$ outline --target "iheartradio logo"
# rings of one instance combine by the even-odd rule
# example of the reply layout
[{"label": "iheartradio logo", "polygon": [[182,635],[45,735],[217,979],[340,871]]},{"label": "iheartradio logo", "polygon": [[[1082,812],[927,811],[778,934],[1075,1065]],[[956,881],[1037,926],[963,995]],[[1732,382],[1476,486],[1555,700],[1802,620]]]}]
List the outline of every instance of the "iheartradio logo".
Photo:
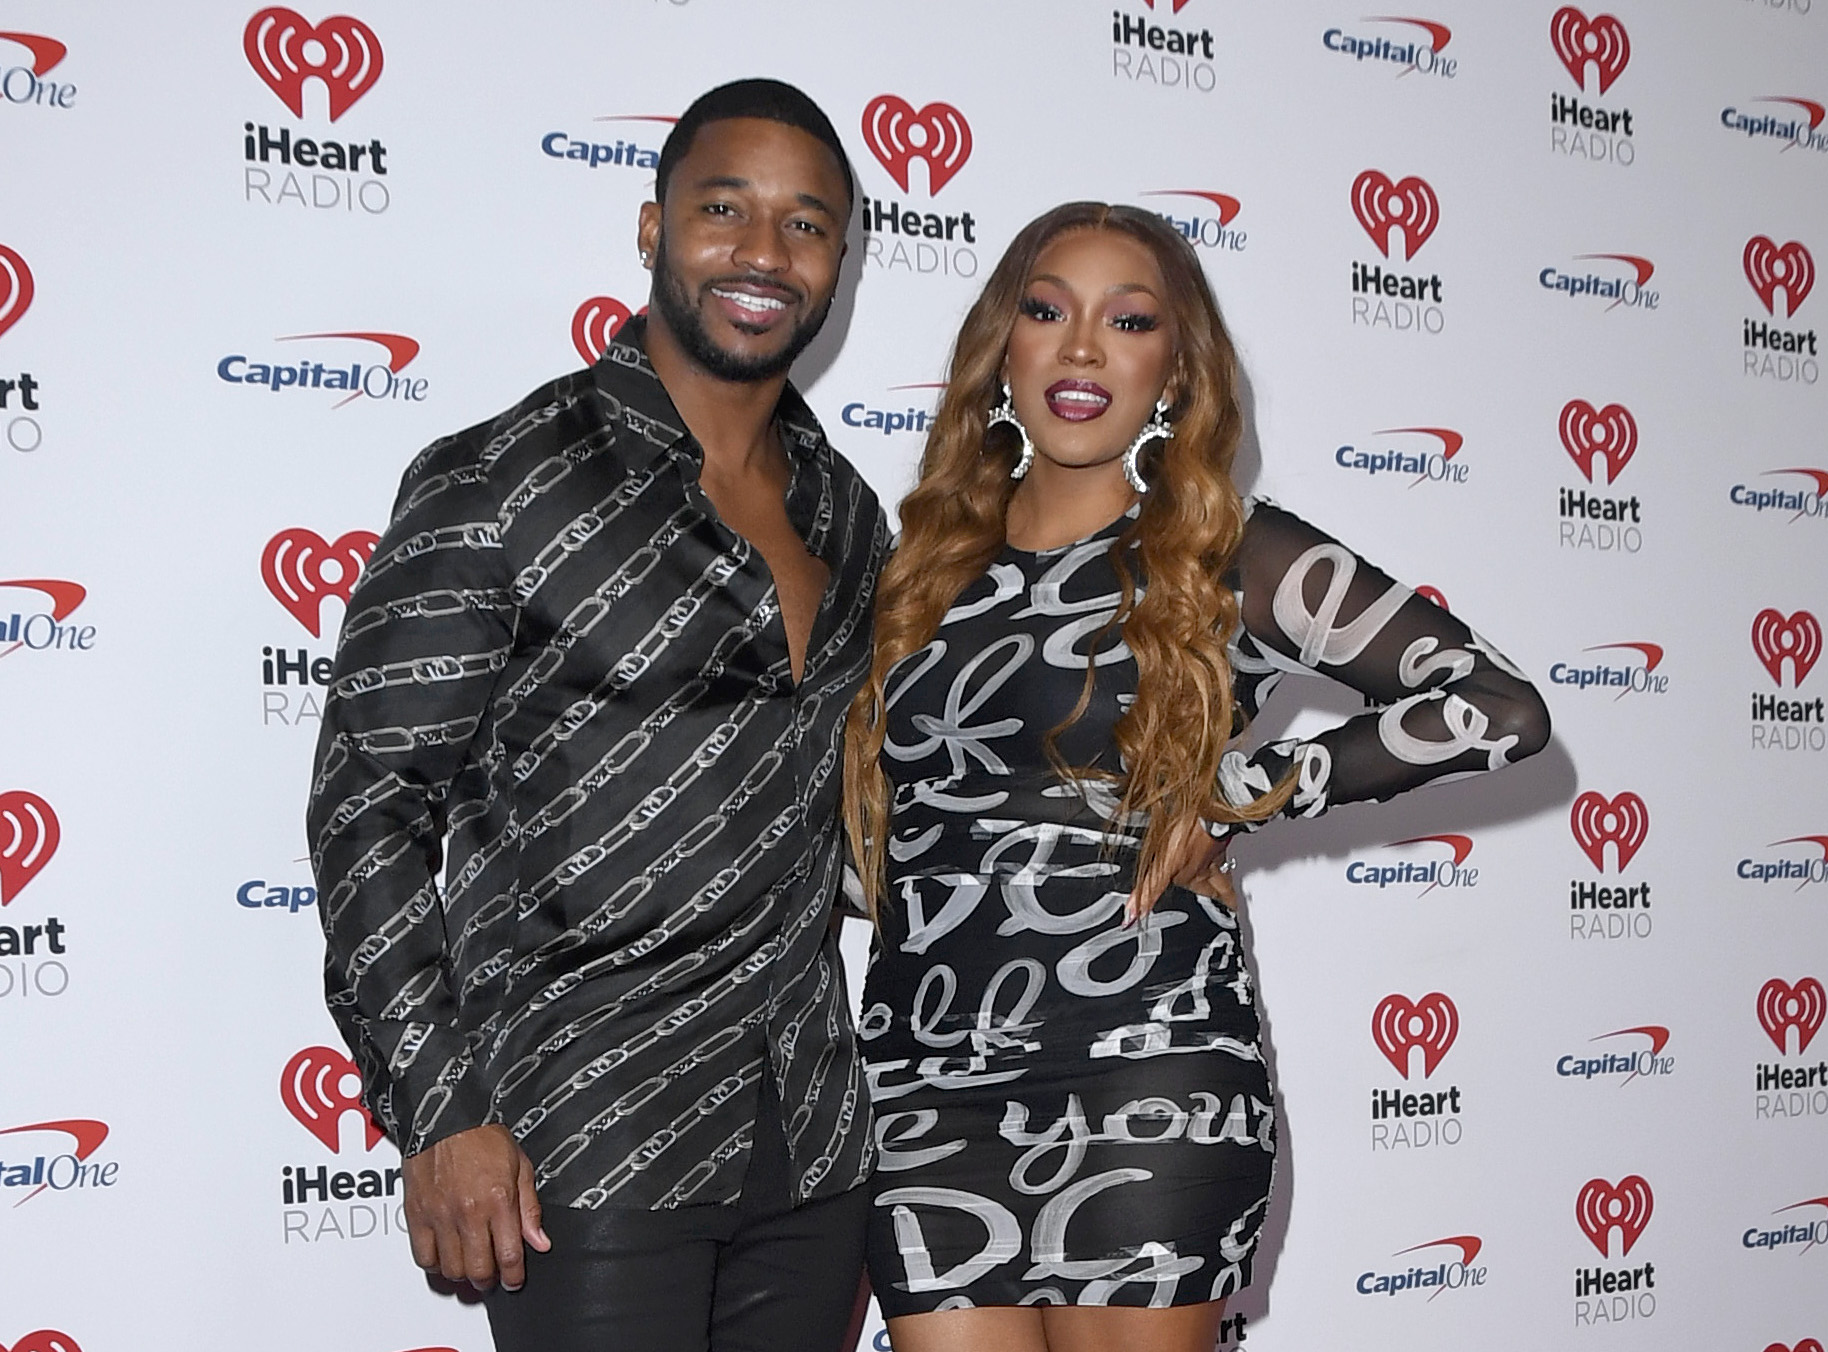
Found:
[{"label": "iheartradio logo", "polygon": [[1637,450],[1639,435],[1635,418],[1623,405],[1614,403],[1598,409],[1586,400],[1576,399],[1566,403],[1560,414],[1559,433],[1564,448],[1589,482],[1595,482],[1594,461],[1602,457],[1606,466],[1605,484],[1613,484]]},{"label": "iheartradio logo", "polygon": [[362,1120],[367,1150],[371,1151],[384,1135],[360,1100],[360,1075],[351,1059],[334,1049],[319,1046],[302,1049],[285,1065],[280,1082],[280,1098],[293,1117],[332,1152],[339,1151],[339,1129],[344,1114],[355,1111]]},{"label": "iheartradio logo", "polygon": [[1450,998],[1439,992],[1431,992],[1412,1002],[1404,996],[1393,994],[1384,998],[1374,1010],[1371,1026],[1373,1040],[1381,1052],[1405,1080],[1410,1077],[1411,1050],[1420,1047],[1423,1054],[1423,1078],[1430,1078],[1456,1039],[1459,1023],[1457,1009]]},{"label": "iheartradio logo", "polygon": [[0,906],[10,904],[50,861],[59,846],[61,834],[58,818],[50,804],[37,794],[22,789],[0,793]]},{"label": "iheartradio logo", "polygon": [[255,13],[244,30],[244,51],[255,73],[268,85],[295,117],[304,118],[304,85],[309,78],[319,79],[327,91],[329,120],[334,122],[374,86],[383,68],[383,50],[374,32],[360,20],[345,15],[331,16],[315,27],[292,9],[273,6]]},{"label": "iheartradio logo", "polygon": [[24,1335],[8,1349],[5,1344],[0,1344],[0,1352],[83,1352],[76,1341],[67,1334],[55,1330],[41,1329]]},{"label": "iheartradio logo", "polygon": [[1423,179],[1413,175],[1394,182],[1380,170],[1367,169],[1356,178],[1351,189],[1352,208],[1360,224],[1386,258],[1391,257],[1390,234],[1393,228],[1402,228],[1404,241],[1403,262],[1413,258],[1436,228],[1440,214],[1438,199],[1432,187]]},{"label": "iheartradio logo", "polygon": [[1792,986],[1777,978],[1767,981],[1760,991],[1756,1002],[1759,1022],[1781,1054],[1788,1054],[1788,1030],[1794,1028],[1798,1035],[1796,1051],[1799,1055],[1806,1051],[1828,1014],[1828,993],[1819,979],[1804,976]]},{"label": "iheartradio logo", "polygon": [[915,158],[927,162],[928,196],[937,195],[965,164],[971,154],[973,141],[969,123],[953,105],[933,101],[917,111],[899,96],[883,94],[870,101],[863,112],[862,129],[865,142],[903,192],[911,191],[909,166]]},{"label": "iheartradio logo", "polygon": [[24,315],[31,305],[35,290],[32,272],[23,257],[10,247],[0,243],[0,335],[4,334]]},{"label": "iheartradio logo", "polygon": [[1821,625],[1811,612],[1800,610],[1787,617],[1774,608],[1765,608],[1755,616],[1751,629],[1751,641],[1755,654],[1778,686],[1783,684],[1782,668],[1785,660],[1791,664],[1792,686],[1799,686],[1809,674],[1822,652],[1823,638]]},{"label": "iheartradio logo", "polygon": [[[1748,240],[1742,257],[1745,276],[1767,311],[1775,318],[1792,318],[1812,289],[1814,278],[1813,259],[1806,247],[1794,239],[1779,247],[1767,237],[1758,235]],[[1776,292],[1781,288],[1785,295],[1785,314],[1778,317],[1775,306]]]},{"label": "iheartradio logo", "polygon": [[1778,1343],[1771,1343],[1763,1352],[1825,1352],[1821,1342],[1813,1338],[1806,1338],[1791,1346]]},{"label": "iheartradio logo", "polygon": [[1571,829],[1576,842],[1598,871],[1605,872],[1604,854],[1607,843],[1615,846],[1616,871],[1623,872],[1644,842],[1649,831],[1649,812],[1642,798],[1634,792],[1623,792],[1610,800],[1595,791],[1587,791],[1576,797],[1571,810]]},{"label": "iheartradio logo", "polygon": [[1628,1255],[1650,1220],[1654,1205],[1652,1190],[1645,1179],[1637,1175],[1629,1175],[1614,1185],[1599,1177],[1588,1181],[1578,1195],[1575,1210],[1577,1223],[1603,1257],[1610,1257],[1610,1232],[1615,1228],[1619,1231],[1621,1242],[1620,1257]]},{"label": "iheartradio logo", "polygon": [[602,355],[612,338],[634,313],[625,304],[613,297],[595,296],[587,299],[578,306],[572,318],[571,335],[575,350],[586,364],[594,364]]},{"label": "iheartradio logo", "polygon": [[1558,10],[1550,20],[1550,37],[1554,50],[1580,89],[1586,91],[1586,66],[1591,62],[1597,72],[1599,94],[1604,95],[1624,70],[1630,58],[1630,43],[1626,29],[1618,18],[1609,14],[1601,14],[1590,20],[1578,8],[1567,6]]},{"label": "iheartradio logo", "polygon": [[332,542],[307,528],[297,527],[278,532],[267,544],[262,554],[261,573],[269,592],[315,637],[321,637],[321,608],[324,600],[332,595],[347,604],[360,571],[380,540],[375,533],[362,530],[347,532]]}]

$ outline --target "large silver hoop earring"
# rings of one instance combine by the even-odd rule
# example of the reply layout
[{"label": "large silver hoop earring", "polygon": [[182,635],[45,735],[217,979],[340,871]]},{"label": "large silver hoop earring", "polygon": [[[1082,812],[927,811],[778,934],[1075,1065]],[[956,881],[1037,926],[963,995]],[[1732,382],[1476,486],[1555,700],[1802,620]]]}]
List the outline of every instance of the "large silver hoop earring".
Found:
[{"label": "large silver hoop earring", "polygon": [[1123,472],[1131,487],[1139,494],[1148,492],[1148,484],[1141,476],[1139,466],[1140,452],[1147,441],[1156,438],[1167,440],[1174,438],[1174,430],[1165,417],[1171,405],[1165,396],[1156,402],[1152,418],[1141,429],[1126,451],[1123,460]]},{"label": "large silver hoop earring", "polygon": [[1023,478],[1031,467],[1035,456],[1035,448],[1026,429],[1015,412],[1012,393],[1006,382],[1002,384],[1002,402],[990,411],[987,428],[1002,424],[1013,426],[1019,433],[1021,440],[1021,450],[1019,459],[1011,471],[1010,478],[1017,481]]}]

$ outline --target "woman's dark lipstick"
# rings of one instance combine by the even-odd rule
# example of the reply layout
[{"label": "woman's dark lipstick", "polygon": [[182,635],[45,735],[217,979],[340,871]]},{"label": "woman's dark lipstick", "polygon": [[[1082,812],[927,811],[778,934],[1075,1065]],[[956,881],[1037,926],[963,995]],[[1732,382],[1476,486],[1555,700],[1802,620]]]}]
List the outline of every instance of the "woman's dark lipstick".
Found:
[{"label": "woman's dark lipstick", "polygon": [[1103,415],[1112,402],[1112,395],[1096,382],[1069,379],[1056,382],[1048,387],[1044,394],[1047,405],[1054,416],[1069,422],[1087,422]]}]

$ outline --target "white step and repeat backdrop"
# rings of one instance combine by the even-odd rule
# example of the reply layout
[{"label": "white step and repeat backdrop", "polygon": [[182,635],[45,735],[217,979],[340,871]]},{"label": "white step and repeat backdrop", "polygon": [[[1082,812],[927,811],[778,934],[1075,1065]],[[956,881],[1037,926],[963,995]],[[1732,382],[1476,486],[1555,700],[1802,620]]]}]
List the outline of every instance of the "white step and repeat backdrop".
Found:
[{"label": "white step and repeat backdrop", "polygon": [[[847,137],[865,195],[843,305],[799,374],[832,435],[892,501],[905,486],[956,322],[1011,234],[1045,206],[1083,196],[1150,205],[1195,241],[1243,347],[1252,424],[1242,475],[1470,619],[1541,680],[1558,722],[1552,750],[1514,773],[1262,834],[1241,848],[1255,958],[1286,1116],[1269,1253],[1225,1336],[1259,1350],[1560,1348],[1818,1352],[1828,1338],[1828,751],[1820,618],[1828,617],[1828,293],[1813,260],[1828,262],[1828,3],[1809,0],[1619,0],[1617,12],[1455,0],[1397,19],[1328,0],[932,0],[894,5],[735,0],[362,1],[351,15],[196,0],[140,5],[14,0],[0,8],[0,1344],[10,1352],[487,1350],[481,1310],[426,1286],[402,1240],[396,1153],[363,1128],[318,991],[319,937],[300,816],[328,658],[345,597],[412,453],[583,360],[644,293],[633,229],[670,116],[715,82],[769,72],[809,88]],[[1301,729],[1352,707],[1319,682],[1280,698],[1268,721]]]}]

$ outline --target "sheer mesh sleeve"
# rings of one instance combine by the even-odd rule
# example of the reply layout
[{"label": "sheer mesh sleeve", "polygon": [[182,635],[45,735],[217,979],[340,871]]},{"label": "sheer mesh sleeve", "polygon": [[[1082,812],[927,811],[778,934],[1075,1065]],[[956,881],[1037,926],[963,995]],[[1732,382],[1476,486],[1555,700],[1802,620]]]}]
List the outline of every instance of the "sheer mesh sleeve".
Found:
[{"label": "sheer mesh sleeve", "polygon": [[1550,738],[1550,716],[1537,690],[1510,661],[1453,615],[1390,578],[1327,535],[1270,503],[1256,503],[1234,562],[1232,582],[1239,594],[1242,626],[1231,647],[1240,713],[1253,715],[1284,672],[1301,669],[1326,674],[1367,696],[1375,707],[1310,739],[1279,741],[1248,755],[1229,751],[1222,762],[1221,784],[1227,800],[1241,806],[1278,783],[1291,765],[1297,766],[1297,788],[1282,815],[1314,817],[1336,803],[1385,799],[1431,781],[1495,769],[1541,751]]}]

